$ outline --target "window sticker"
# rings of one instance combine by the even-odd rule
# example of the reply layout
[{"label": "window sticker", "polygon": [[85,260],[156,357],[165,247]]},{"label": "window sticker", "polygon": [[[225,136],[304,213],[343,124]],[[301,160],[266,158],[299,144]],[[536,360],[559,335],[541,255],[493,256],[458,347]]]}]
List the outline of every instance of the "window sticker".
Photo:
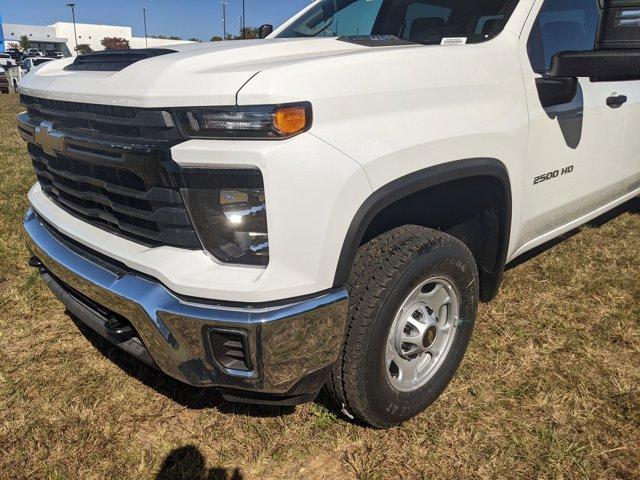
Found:
[{"label": "window sticker", "polygon": [[446,37],[441,40],[441,45],[446,46],[452,46],[465,45],[467,42],[467,37]]}]

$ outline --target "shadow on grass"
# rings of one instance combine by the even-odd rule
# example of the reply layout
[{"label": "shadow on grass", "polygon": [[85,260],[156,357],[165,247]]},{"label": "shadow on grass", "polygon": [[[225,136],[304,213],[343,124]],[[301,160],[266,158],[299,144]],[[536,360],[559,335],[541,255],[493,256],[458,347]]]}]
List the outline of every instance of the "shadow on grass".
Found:
[{"label": "shadow on grass", "polygon": [[187,408],[196,410],[211,408],[215,408],[222,412],[263,418],[278,417],[291,414],[295,411],[295,407],[287,406],[261,405],[234,403],[226,402],[216,388],[210,388],[194,387],[181,382],[149,366],[119,349],[89,328],[71,314],[67,313],[76,326],[85,337],[98,351],[131,377],[135,378],[150,388]]},{"label": "shadow on grass", "polygon": [[635,198],[596,218],[582,226],[568,232],[525,253],[509,263],[506,267],[507,270],[514,268],[538,256],[579,233],[583,227],[597,228],[603,226],[618,217],[626,213],[640,214],[640,198]]},{"label": "shadow on grass", "polygon": [[207,469],[205,459],[203,455],[198,448],[192,445],[188,445],[174,450],[165,458],[155,480],[242,480],[245,478],[238,469],[215,468]]}]

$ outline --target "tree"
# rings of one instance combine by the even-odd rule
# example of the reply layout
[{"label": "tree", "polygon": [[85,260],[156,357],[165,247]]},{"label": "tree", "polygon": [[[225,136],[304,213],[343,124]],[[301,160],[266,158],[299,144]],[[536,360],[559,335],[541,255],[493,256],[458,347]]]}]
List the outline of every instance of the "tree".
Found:
[{"label": "tree", "polygon": [[120,50],[129,49],[130,47],[129,41],[123,38],[117,37],[106,37],[101,40],[101,44],[105,50]]},{"label": "tree", "polygon": [[81,55],[93,52],[92,48],[87,44],[79,44],[75,47],[75,51],[80,55]]},{"label": "tree", "polygon": [[[256,27],[246,27],[243,29],[245,33],[244,39],[258,39],[259,37],[259,29]],[[241,35],[237,38],[241,39],[243,38],[242,33],[242,29],[241,31]]]},{"label": "tree", "polygon": [[153,35],[149,37],[151,38],[169,40],[182,40],[182,38],[178,36],[157,35]]},{"label": "tree", "polygon": [[22,50],[20,44],[16,42],[9,42],[7,46],[10,49],[12,49],[16,51],[20,51]]},{"label": "tree", "polygon": [[[245,39],[255,39],[259,38],[259,29],[256,27],[247,27],[244,29],[245,33]],[[227,32],[226,40],[239,40],[243,39],[242,30],[239,35],[234,35]],[[223,41],[222,37],[216,35],[211,38],[211,41]]]},{"label": "tree", "polygon": [[194,42],[200,42],[202,41],[198,38],[194,37],[193,38],[189,38],[189,41]]},{"label": "tree", "polygon": [[30,48],[30,44],[29,37],[26,35],[21,35],[18,42],[21,50],[24,51],[28,50]]}]

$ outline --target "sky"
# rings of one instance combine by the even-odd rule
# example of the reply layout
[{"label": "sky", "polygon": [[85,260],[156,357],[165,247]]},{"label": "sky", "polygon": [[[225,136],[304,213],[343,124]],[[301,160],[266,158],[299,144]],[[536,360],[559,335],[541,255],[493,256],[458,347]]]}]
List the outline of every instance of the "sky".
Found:
[{"label": "sky", "polygon": [[[207,41],[214,35],[222,36],[222,8],[221,1],[227,2],[227,33],[235,33],[239,31],[242,12],[242,0],[66,0],[0,0],[0,15],[5,23],[17,23],[33,25],[49,25],[59,21],[71,21],[71,9],[65,5],[71,1],[76,3],[76,22],[81,23],[91,23],[113,25],[131,26],[135,36],[144,36],[143,7],[147,7],[147,23],[149,35],[174,35],[186,39],[194,37]],[[246,0],[246,26],[258,26],[269,23],[278,26],[302,8],[310,3],[310,0]]]}]

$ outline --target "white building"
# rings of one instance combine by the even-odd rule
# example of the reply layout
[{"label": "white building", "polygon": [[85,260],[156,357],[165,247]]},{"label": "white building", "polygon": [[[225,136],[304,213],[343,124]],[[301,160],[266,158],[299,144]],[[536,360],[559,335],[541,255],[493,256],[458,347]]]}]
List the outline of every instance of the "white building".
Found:
[{"label": "white building", "polygon": [[[73,22],[58,22],[49,26],[39,26],[5,23],[0,23],[3,35],[0,33],[0,38],[4,37],[4,47],[7,48],[9,43],[17,43],[22,35],[28,35],[31,47],[45,51],[50,50],[60,51],[66,56],[75,55],[75,39]],[[95,51],[104,50],[100,41],[106,37],[119,37],[128,40],[131,48],[137,48],[156,47],[182,43],[193,43],[185,40],[169,40],[148,38],[146,43],[144,37],[133,37],[132,27],[76,23],[77,37],[78,44],[87,44]]]}]

